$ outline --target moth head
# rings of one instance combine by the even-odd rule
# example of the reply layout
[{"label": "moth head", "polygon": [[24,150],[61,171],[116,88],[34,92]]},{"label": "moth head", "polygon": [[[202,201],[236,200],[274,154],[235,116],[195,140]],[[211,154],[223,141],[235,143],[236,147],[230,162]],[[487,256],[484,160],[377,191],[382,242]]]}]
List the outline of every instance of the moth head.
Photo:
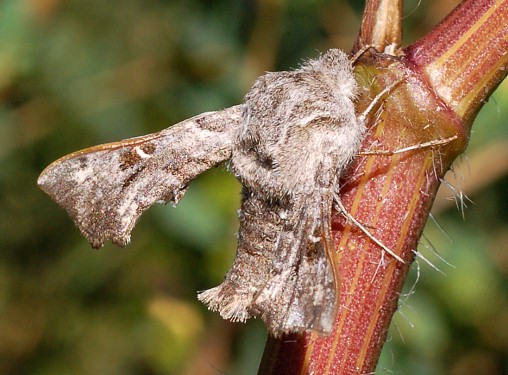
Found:
[{"label": "moth head", "polygon": [[331,49],[321,55],[316,59],[308,61],[301,69],[314,73],[317,73],[322,81],[327,83],[335,88],[338,88],[342,94],[349,98],[353,99],[357,90],[357,85],[354,78],[352,65],[346,53],[337,49]]}]

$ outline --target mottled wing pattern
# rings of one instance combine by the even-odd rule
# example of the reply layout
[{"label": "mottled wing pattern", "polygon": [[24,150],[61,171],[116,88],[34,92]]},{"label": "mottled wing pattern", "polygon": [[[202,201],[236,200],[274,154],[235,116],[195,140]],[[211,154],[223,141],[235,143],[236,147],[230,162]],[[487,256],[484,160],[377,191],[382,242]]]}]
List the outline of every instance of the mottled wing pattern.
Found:
[{"label": "mottled wing pattern", "polygon": [[178,202],[183,195],[190,181],[206,170],[230,158],[235,131],[239,128],[242,106],[236,106],[222,111],[205,113],[182,122],[160,132],[149,135],[94,147],[73,153],[54,162],[43,171],[38,180],[38,185],[65,209],[94,248],[100,248],[105,241],[111,239],[113,243],[123,246],[129,242],[131,231],[142,212],[157,202]]},{"label": "mottled wing pattern", "polygon": [[198,298],[209,306],[212,310],[219,311],[222,317],[235,321],[244,321],[253,316],[262,318],[271,334],[276,337],[292,332],[315,331],[327,334],[331,331],[336,314],[338,298],[337,288],[338,280],[330,252],[333,248],[329,226],[332,201],[332,194],[327,194],[326,197],[309,195],[289,207],[270,202],[245,188],[240,219],[239,243],[234,263],[222,284],[199,294]]},{"label": "mottled wing pattern", "polygon": [[243,321],[252,316],[262,318],[271,334],[276,337],[291,332],[314,331],[330,333],[335,319],[339,296],[338,271],[330,229],[330,222],[333,199],[339,178],[357,152],[365,131],[363,123],[357,119],[353,101],[356,91],[356,84],[350,63],[345,53],[331,49],[317,59],[309,61],[298,70],[287,72],[269,73],[259,78],[246,96],[244,118],[232,152],[231,169],[244,186],[237,254],[233,265],[222,284],[199,295],[200,299],[227,319]]},{"label": "mottled wing pattern", "polygon": [[[293,212],[293,217],[285,223],[284,227],[278,238],[272,277],[264,287],[253,302],[252,311],[258,312],[270,331],[276,336],[285,333],[308,331],[314,331],[324,334],[331,332],[335,320],[339,297],[338,288],[338,276],[330,252],[334,251],[331,238],[331,233],[327,232],[328,223],[324,224],[324,220],[329,220],[331,209],[331,201],[325,203],[329,207],[326,213],[317,217],[312,216],[317,210],[308,210],[309,205],[319,206],[322,197],[310,196],[297,204]],[[278,310],[272,307],[279,306]]]}]

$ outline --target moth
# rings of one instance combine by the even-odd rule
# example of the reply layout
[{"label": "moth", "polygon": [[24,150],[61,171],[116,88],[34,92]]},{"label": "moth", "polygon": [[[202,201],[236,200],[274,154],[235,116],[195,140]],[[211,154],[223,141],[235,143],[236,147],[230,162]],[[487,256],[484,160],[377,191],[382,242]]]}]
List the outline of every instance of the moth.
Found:
[{"label": "moth", "polygon": [[229,160],[228,167],[243,185],[236,258],[222,285],[199,293],[198,298],[226,319],[243,322],[251,317],[261,317],[272,335],[277,337],[287,333],[309,331],[327,333],[331,331],[337,311],[339,276],[331,255],[334,248],[329,226],[334,202],[343,208],[338,197],[340,178],[358,151],[366,130],[364,116],[356,114],[354,103],[358,91],[351,62],[343,51],[333,49],[291,71],[268,73],[257,79],[242,104],[220,111],[201,114],[157,133],[98,146],[73,153],[54,162],[43,171],[38,180],[38,185],[66,210],[77,226],[94,248],[100,248],[107,239],[121,246],[129,244],[131,231],[141,214],[154,203],[178,202],[193,179],[205,170]]}]

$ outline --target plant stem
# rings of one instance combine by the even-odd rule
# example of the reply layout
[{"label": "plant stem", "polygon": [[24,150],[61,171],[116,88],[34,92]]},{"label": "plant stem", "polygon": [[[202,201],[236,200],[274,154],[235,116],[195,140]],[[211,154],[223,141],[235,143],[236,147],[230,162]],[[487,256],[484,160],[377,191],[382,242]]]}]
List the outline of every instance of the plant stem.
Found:
[{"label": "plant stem", "polygon": [[[357,51],[366,46],[374,47],[378,51],[383,51],[391,54],[400,47],[402,39],[402,0],[373,0],[367,2],[365,10],[363,14],[360,32],[354,46],[353,50]],[[392,50],[386,50],[388,46]]]},{"label": "plant stem", "polygon": [[405,50],[405,55],[397,58],[380,54],[366,55],[355,68],[359,82],[367,92],[358,100],[359,112],[366,107],[375,93],[400,80],[404,81],[387,98],[378,117],[374,116],[371,120],[375,125],[370,129],[364,144],[365,149],[394,150],[431,141],[457,136],[455,140],[443,146],[423,147],[403,154],[359,157],[344,182],[341,192],[342,201],[352,215],[371,230],[372,234],[404,259],[404,263],[396,261],[374,244],[357,228],[347,223],[337,213],[332,224],[334,230],[341,283],[340,307],[334,330],[329,336],[323,337],[317,334],[293,335],[276,340],[269,337],[259,374],[363,374],[374,372],[393,315],[396,310],[400,292],[414,257],[416,248],[441,179],[453,161],[466,148],[473,119],[487,98],[507,74],[508,65],[508,1],[466,0],[439,25],[425,37]]},{"label": "plant stem", "polygon": [[451,109],[466,122],[469,127],[484,103],[506,75],[508,71],[508,0],[469,0],[462,3],[441,23],[423,38],[406,49],[406,60],[414,65],[414,70],[419,70],[426,81],[446,104]]}]

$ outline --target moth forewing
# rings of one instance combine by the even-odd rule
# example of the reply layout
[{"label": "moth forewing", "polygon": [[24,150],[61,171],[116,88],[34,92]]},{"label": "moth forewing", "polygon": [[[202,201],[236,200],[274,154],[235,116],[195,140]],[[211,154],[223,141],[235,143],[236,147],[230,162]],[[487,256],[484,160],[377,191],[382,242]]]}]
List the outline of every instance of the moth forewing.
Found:
[{"label": "moth forewing", "polygon": [[131,232],[139,216],[149,207],[157,202],[177,202],[183,195],[189,183],[197,176],[206,170],[230,158],[234,134],[239,124],[242,106],[236,106],[222,111],[205,113],[182,122],[160,132],[149,135],[97,146],[73,153],[54,162],[43,171],[38,180],[38,185],[66,210],[80,230],[95,249],[101,247],[105,241],[111,239],[113,243],[123,246],[129,242]]},{"label": "moth forewing", "polygon": [[[261,318],[272,336],[279,337],[288,333],[314,331],[326,334],[330,332],[334,322],[338,305],[337,277],[332,262],[328,261],[326,252],[327,242],[332,241],[329,233],[326,240],[321,237],[325,221],[329,219],[329,213],[323,217],[316,217],[315,213],[320,213],[319,204],[321,197],[312,196],[289,205],[264,199],[264,197],[245,188],[240,217],[239,241],[235,260],[223,283],[219,286],[200,293],[198,298],[223,317],[233,321],[244,321],[252,316]],[[331,212],[331,204],[326,212]]]},{"label": "moth forewing", "polygon": [[222,284],[199,294],[198,298],[226,319],[244,321],[253,316],[263,319],[270,333],[277,337],[290,332],[315,331],[328,334],[333,326],[339,302],[339,275],[330,225],[334,193],[339,190],[338,181],[358,151],[365,132],[365,113],[357,117],[354,104],[357,88],[351,63],[344,52],[333,49],[293,71],[266,74],[257,80],[245,98],[244,104],[221,111],[200,115],[155,134],[90,148],[67,156],[50,165],[40,176],[38,184],[66,210],[93,247],[100,247],[108,239],[122,246],[128,243],[131,231],[142,212],[156,202],[179,201],[191,180],[210,167],[231,158],[230,168],[244,186],[236,257]]}]

